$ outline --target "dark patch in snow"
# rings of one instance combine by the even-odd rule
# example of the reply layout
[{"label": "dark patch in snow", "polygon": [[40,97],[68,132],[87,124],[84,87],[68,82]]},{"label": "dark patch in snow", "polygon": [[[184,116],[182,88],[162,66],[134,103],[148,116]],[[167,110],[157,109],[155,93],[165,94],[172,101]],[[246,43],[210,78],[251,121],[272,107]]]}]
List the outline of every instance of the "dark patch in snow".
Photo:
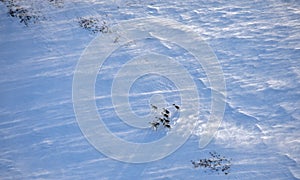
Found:
[{"label": "dark patch in snow", "polygon": [[[176,113],[174,111],[173,113],[170,109],[164,108],[163,107],[161,112],[157,112],[157,111],[159,108],[155,105],[151,104],[152,109],[157,113],[155,117],[155,120],[151,122],[148,122],[151,124],[151,128],[155,129],[156,131],[161,124],[164,128],[171,129],[171,124],[174,117],[172,115]],[[178,110],[177,107],[176,109]]]},{"label": "dark patch in snow", "polygon": [[110,32],[108,25],[106,21],[100,21],[99,19],[92,17],[86,17],[88,18],[81,17],[83,18],[79,18],[78,22],[80,26],[81,27],[85,29],[94,33],[99,33],[97,32],[106,33]]},{"label": "dark patch in snow", "polygon": [[17,18],[21,21],[18,22],[25,24],[27,26],[31,23],[35,23],[42,18],[38,15],[39,13],[33,9],[29,7],[24,7],[18,4],[17,5],[17,1],[11,0],[2,0],[1,2],[5,3],[5,4],[8,9],[8,14],[12,17]]},{"label": "dark patch in snow", "polygon": [[58,8],[62,8],[64,5],[64,1],[62,0],[48,0],[52,5]]},{"label": "dark patch in snow", "polygon": [[195,161],[191,160],[192,164],[193,164],[194,168],[196,168],[200,167],[210,169],[211,172],[215,172],[219,174],[221,172],[223,172],[226,176],[227,174],[228,176],[231,165],[231,159],[227,159],[226,157],[220,155],[215,152],[211,152],[209,153],[211,157],[198,160],[199,161]]}]

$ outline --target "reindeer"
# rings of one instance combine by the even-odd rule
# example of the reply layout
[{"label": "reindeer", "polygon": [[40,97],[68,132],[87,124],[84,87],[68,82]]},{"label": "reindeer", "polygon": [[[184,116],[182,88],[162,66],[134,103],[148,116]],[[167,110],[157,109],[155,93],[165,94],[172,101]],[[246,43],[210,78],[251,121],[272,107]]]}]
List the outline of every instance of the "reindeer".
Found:
[{"label": "reindeer", "polygon": [[180,108],[178,105],[174,104],[173,105],[178,111]]},{"label": "reindeer", "polygon": [[162,123],[164,122],[164,119],[159,117],[154,117],[157,119]]},{"label": "reindeer", "polygon": [[150,123],[152,128],[155,130],[157,130],[157,129],[160,124],[159,122],[155,121],[151,122],[148,123]]},{"label": "reindeer", "polygon": [[170,120],[165,118],[161,119],[164,121],[162,122],[170,123]]},{"label": "reindeer", "polygon": [[169,118],[169,114],[167,114],[163,112],[161,113],[165,118]]},{"label": "reindeer", "polygon": [[167,114],[170,114],[170,111],[164,108],[163,107],[163,112]]},{"label": "reindeer", "polygon": [[158,107],[152,104],[151,103],[151,107],[155,110],[159,109],[158,108]]},{"label": "reindeer", "polygon": [[166,122],[163,122],[163,126],[169,129],[171,128],[170,124]]}]

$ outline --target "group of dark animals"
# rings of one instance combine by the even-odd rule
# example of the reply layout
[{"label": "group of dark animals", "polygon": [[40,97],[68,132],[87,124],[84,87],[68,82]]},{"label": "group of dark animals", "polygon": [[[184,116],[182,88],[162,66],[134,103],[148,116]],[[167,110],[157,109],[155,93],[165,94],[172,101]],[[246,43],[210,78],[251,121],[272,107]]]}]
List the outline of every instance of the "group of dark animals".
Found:
[{"label": "group of dark animals", "polygon": [[[228,176],[231,164],[231,161],[223,156],[223,157],[215,152],[210,152],[208,153],[212,156],[210,158],[206,158],[195,161],[191,160],[192,163],[195,169],[196,168],[201,167],[206,169],[210,169],[211,172],[217,172],[218,174],[221,172]],[[160,117],[156,117],[155,116],[156,120],[149,122],[154,130],[157,130],[160,125],[163,125],[164,128],[171,129],[170,120],[171,122],[171,112],[167,109],[162,107],[162,111],[160,113]],[[160,108],[152,104],[151,105],[152,109],[156,111]],[[177,111],[181,109],[177,104],[173,104],[173,106]]]},{"label": "group of dark animals", "polygon": [[[150,123],[152,128],[155,130],[157,130],[160,125],[163,125],[164,128],[171,129],[170,120],[171,122],[171,113],[168,109],[164,108],[163,107],[161,114],[161,116],[159,117],[154,117],[157,119],[154,121],[148,123]],[[153,108],[156,112],[158,109],[158,107],[152,104],[151,103],[152,110]],[[180,110],[180,107],[178,105],[174,104],[172,105],[174,106],[176,110]]]},{"label": "group of dark animals", "polygon": [[198,161],[191,161],[194,166],[194,168],[202,167],[203,168],[207,168],[218,173],[221,172],[223,172],[226,176],[227,174],[228,176],[231,165],[231,161],[223,156],[223,157],[215,152],[210,152],[211,157],[209,158],[201,159]]}]

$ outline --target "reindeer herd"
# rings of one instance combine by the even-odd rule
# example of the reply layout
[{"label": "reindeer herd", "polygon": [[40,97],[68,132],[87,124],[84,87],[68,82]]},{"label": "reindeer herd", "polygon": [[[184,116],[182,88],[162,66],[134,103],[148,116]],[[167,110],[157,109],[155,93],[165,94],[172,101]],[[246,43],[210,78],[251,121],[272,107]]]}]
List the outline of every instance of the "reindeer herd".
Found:
[{"label": "reindeer herd", "polygon": [[[228,175],[230,171],[231,165],[231,159],[229,159],[216,153],[217,152],[209,152],[209,153],[211,157],[202,159],[200,159],[197,161],[191,160],[191,162],[194,168],[198,168],[199,167],[210,170],[210,172],[214,172],[219,173],[217,174],[223,173],[226,175]],[[160,108],[155,105],[151,104],[151,107],[158,116],[155,116],[155,120],[151,122],[149,122],[151,126],[152,129],[156,131],[160,126],[169,130],[171,127],[172,122],[170,122],[174,119],[173,117],[176,112],[180,110],[179,106],[175,104],[171,104],[173,105],[173,109]]]},{"label": "reindeer herd", "polygon": [[[158,115],[160,116],[155,116],[155,120],[151,122],[149,122],[151,126],[152,129],[156,131],[159,127],[160,126],[162,125],[164,128],[171,129],[171,111],[165,108],[162,108],[162,112],[161,110],[159,114]],[[152,109],[156,112],[161,108],[159,108],[155,105],[151,104]],[[173,107],[178,111],[180,110],[180,107],[178,105],[174,104],[173,103]]]}]

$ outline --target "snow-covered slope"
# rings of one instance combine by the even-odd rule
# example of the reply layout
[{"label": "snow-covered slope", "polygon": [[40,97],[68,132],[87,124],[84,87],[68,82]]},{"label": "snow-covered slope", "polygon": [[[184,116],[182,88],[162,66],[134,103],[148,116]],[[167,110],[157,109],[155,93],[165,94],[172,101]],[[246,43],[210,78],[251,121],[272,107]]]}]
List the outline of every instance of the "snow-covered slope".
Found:
[{"label": "snow-covered slope", "polygon": [[[110,2],[89,0],[77,1],[60,0],[56,1],[14,1],[14,7],[6,0],[1,0],[0,5],[0,123],[0,179],[137,179],[211,179],[300,179],[300,63],[300,3],[296,0],[240,1],[200,1],[194,0],[165,2],[153,0],[147,1],[131,0]],[[111,93],[110,86],[104,87],[98,85],[102,83],[110,84],[121,63],[131,57],[127,52],[134,54],[143,53],[146,48],[174,57],[179,57],[197,81],[200,99],[200,112],[199,123],[186,143],[176,151],[165,158],[154,162],[135,164],[120,162],[109,158],[96,150],[84,137],[77,123],[73,108],[72,95],[73,75],[81,55],[89,44],[97,35],[102,36],[107,32],[94,33],[90,30],[80,27],[80,20],[95,18],[99,27],[112,27],[125,20],[148,17],[170,18],[187,26],[208,43],[216,55],[222,68],[226,83],[226,107],[224,117],[220,128],[212,142],[202,150],[198,146],[205,124],[210,114],[211,88],[207,82],[207,73],[175,45],[166,43],[156,39],[149,39],[138,41],[131,46],[121,48],[111,56],[97,75],[95,99],[98,110],[112,132],[129,141],[140,143],[163,137],[166,133],[162,128],[157,131],[130,128],[117,118],[109,98]],[[148,101],[152,93],[165,95],[168,105],[179,101],[179,92],[174,89],[174,84],[163,77],[153,76],[146,76],[139,79],[131,89],[131,98],[132,108],[136,114],[144,115],[150,112]],[[194,168],[190,161],[208,157],[212,150],[231,159],[231,169],[229,174],[212,172],[206,169]],[[33,19],[25,21],[8,13],[10,8],[15,9],[22,6]],[[120,61],[113,61],[119,57]]]}]

